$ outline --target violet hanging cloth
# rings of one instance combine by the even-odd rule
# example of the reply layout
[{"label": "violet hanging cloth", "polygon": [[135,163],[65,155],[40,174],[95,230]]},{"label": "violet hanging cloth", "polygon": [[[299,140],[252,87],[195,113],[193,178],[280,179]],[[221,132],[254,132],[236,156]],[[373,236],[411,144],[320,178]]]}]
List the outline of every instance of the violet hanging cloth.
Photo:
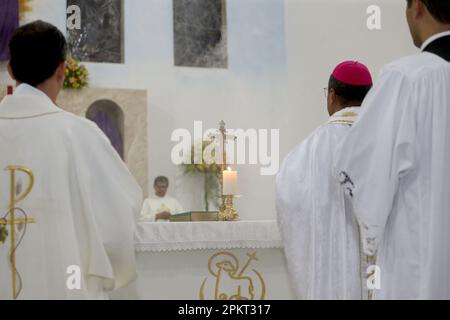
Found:
[{"label": "violet hanging cloth", "polygon": [[106,135],[109,139],[112,145],[123,159],[124,153],[123,142],[120,130],[116,125],[109,114],[104,111],[99,111],[92,120],[93,120]]},{"label": "violet hanging cloth", "polygon": [[0,0],[0,61],[7,61],[9,58],[9,47],[8,49],[10,39],[14,31],[18,28],[19,24],[19,7],[18,0]]}]

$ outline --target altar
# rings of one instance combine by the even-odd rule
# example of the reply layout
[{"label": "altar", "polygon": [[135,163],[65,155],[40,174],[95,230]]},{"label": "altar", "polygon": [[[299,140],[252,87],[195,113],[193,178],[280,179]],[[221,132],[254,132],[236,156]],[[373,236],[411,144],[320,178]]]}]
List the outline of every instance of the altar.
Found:
[{"label": "altar", "polygon": [[136,249],[138,268],[138,279],[135,284],[118,292],[111,298],[116,299],[134,298],[156,300],[213,300],[217,299],[288,300],[294,297],[289,281],[282,243],[276,221],[240,221],[232,222],[143,223],[137,225],[136,242]]}]

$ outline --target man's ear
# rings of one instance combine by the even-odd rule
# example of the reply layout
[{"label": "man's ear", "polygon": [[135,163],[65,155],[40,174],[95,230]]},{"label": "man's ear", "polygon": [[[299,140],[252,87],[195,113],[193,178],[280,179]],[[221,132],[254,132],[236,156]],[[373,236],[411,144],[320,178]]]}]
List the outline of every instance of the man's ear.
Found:
[{"label": "man's ear", "polygon": [[58,80],[62,82],[64,81],[65,75],[65,62],[62,62],[58,67],[56,71],[56,75]]},{"label": "man's ear", "polygon": [[331,104],[334,104],[336,102],[337,98],[336,92],[334,88],[330,89],[328,94],[330,101]]},{"label": "man's ear", "polygon": [[16,81],[16,79],[13,73],[12,68],[9,62],[7,65],[7,69],[8,73],[13,80]]},{"label": "man's ear", "polygon": [[413,0],[413,5],[412,3],[413,9],[413,15],[415,19],[422,18],[427,10],[427,9],[424,3],[420,0]]}]

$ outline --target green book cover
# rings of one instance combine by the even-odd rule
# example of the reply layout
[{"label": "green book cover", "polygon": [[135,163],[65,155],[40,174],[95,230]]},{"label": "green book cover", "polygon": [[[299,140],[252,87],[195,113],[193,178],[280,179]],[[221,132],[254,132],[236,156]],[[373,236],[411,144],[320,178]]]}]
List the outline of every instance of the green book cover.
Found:
[{"label": "green book cover", "polygon": [[185,222],[206,221],[218,221],[218,216],[219,212],[194,211],[190,211],[192,212],[187,212],[174,215],[171,216],[170,221],[173,222]]}]

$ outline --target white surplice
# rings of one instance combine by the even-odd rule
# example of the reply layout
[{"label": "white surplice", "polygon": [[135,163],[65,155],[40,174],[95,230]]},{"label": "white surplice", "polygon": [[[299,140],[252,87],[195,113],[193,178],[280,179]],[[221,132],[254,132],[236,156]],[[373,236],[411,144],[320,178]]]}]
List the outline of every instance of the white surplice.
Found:
[{"label": "white surplice", "polygon": [[346,205],[344,195],[333,172],[333,161],[337,146],[350,129],[359,112],[359,107],[345,108],[332,116],[328,122],[317,129],[303,142],[292,151],[284,161],[277,177],[277,203],[278,221],[284,244],[288,267],[294,289],[299,299],[361,299],[361,287],[359,263],[359,247],[356,221],[349,210],[345,209]]},{"label": "white surplice", "polygon": [[[3,169],[11,165],[25,166],[34,172],[35,182],[31,194],[15,206],[26,211],[27,217],[36,220],[26,226],[26,232],[16,252],[16,262],[22,288],[18,299],[93,299],[106,298],[108,292],[122,287],[137,279],[133,240],[136,218],[141,207],[142,191],[102,131],[91,121],[77,117],[60,109],[42,92],[23,83],[17,89],[14,95],[5,97],[0,106],[0,218],[7,214],[10,194],[9,173]],[[0,244],[0,300],[12,298],[11,268],[9,262],[9,236],[4,244]],[[18,193],[23,192],[29,182],[26,175],[17,172],[16,183]],[[77,289],[77,279],[69,276],[76,275],[77,267],[81,272],[81,288]],[[16,210],[16,218],[23,218],[22,214]],[[16,229],[16,233],[19,238],[23,231]]]},{"label": "white surplice", "polygon": [[140,221],[143,222],[151,222],[156,220],[156,215],[163,212],[168,212],[172,214],[178,214],[183,212],[183,209],[180,203],[175,198],[165,195],[167,196],[161,197],[157,196],[145,199],[143,205],[141,212]]},{"label": "white surplice", "polygon": [[336,172],[351,201],[361,232],[362,248],[365,255],[375,261],[380,270],[381,289],[374,291],[374,299],[450,299],[450,116],[450,63],[429,51],[398,60],[388,65],[383,69],[378,82],[366,98],[359,119],[345,139],[336,166]]}]

